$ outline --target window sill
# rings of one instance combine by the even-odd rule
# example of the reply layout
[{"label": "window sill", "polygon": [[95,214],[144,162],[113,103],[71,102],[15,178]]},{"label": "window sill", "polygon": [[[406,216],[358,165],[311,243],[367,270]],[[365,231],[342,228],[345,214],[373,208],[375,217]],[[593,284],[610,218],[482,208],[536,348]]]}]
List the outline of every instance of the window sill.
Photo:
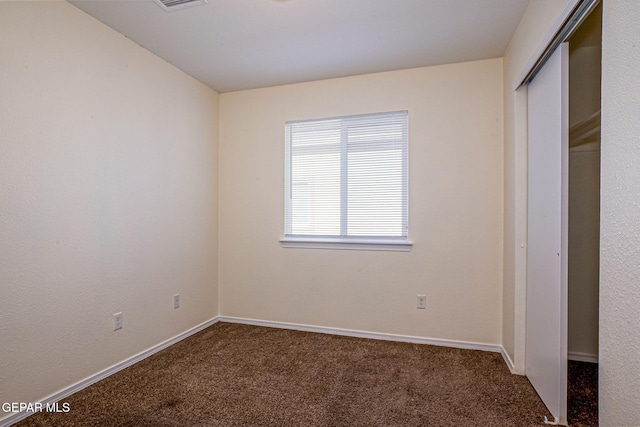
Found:
[{"label": "window sill", "polygon": [[340,250],[356,250],[379,251],[395,251],[406,252],[411,251],[413,243],[409,242],[400,242],[384,240],[353,240],[331,239],[290,238],[282,238],[280,242],[283,248],[327,249]]}]

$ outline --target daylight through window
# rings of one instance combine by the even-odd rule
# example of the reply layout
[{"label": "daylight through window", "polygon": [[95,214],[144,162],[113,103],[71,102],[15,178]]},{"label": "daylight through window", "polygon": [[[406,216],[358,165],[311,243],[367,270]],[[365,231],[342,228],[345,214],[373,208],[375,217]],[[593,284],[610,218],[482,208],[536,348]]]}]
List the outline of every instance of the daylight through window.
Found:
[{"label": "daylight through window", "polygon": [[407,241],[408,215],[408,112],[403,111],[315,120],[290,122],[285,123],[286,148],[285,219],[285,239],[301,238],[314,240],[349,241]]}]

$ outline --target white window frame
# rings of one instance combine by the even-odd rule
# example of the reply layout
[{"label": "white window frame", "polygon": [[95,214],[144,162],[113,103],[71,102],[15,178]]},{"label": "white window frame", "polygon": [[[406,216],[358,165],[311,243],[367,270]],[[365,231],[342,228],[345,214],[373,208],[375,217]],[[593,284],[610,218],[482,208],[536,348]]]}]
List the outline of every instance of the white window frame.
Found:
[{"label": "white window frame", "polygon": [[[408,111],[396,111],[394,112],[368,114],[321,119],[285,122],[285,231],[284,236],[280,241],[283,247],[290,248],[337,249],[398,251],[411,251],[412,245],[408,238]],[[292,200],[291,164],[292,160],[291,149],[292,142],[290,128],[298,123],[305,123],[340,120],[343,124],[343,128],[353,126],[354,122],[376,119],[376,116],[398,116],[404,118],[405,122],[403,132],[404,148],[402,152],[402,226],[404,231],[402,236],[385,236],[381,237],[365,236],[331,235],[324,236],[314,235],[298,235],[291,233],[291,225],[288,220],[291,216]],[[343,158],[341,169],[341,198],[342,202],[341,213],[342,233],[346,228],[346,197],[345,192],[347,167],[344,159],[346,155],[347,143],[346,132],[342,131],[340,143]]]}]

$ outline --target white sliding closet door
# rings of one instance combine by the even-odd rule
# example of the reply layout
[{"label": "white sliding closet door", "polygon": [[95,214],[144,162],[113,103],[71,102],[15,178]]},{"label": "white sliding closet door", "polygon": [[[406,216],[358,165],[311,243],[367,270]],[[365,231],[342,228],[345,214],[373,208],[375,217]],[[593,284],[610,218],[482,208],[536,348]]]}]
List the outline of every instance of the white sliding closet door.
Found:
[{"label": "white sliding closet door", "polygon": [[568,45],[564,43],[558,47],[552,56],[528,86],[528,229],[526,331],[526,375],[554,417],[557,423],[566,424],[567,406],[567,319],[568,305],[567,301],[568,179]]}]

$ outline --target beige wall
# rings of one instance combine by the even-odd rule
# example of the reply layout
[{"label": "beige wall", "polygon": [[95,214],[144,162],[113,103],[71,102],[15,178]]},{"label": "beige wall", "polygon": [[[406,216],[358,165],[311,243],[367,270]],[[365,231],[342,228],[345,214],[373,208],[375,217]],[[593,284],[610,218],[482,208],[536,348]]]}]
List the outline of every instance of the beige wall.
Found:
[{"label": "beige wall", "polygon": [[603,12],[601,182],[600,325],[599,333],[600,389],[599,393],[600,427],[640,425],[640,315],[640,217],[640,108],[638,102],[640,94],[640,4],[637,0],[604,0]]},{"label": "beige wall", "polygon": [[[0,279],[3,299],[0,314],[0,402],[34,402],[217,316],[217,193],[217,93],[65,2],[0,2]],[[113,332],[112,314],[121,310],[124,314],[124,329]],[[182,295],[182,308],[172,310],[172,294]]]},{"label": "beige wall", "polygon": [[558,24],[559,19],[569,4],[573,4],[576,0],[531,0],[508,46],[503,59],[504,65],[504,204],[504,272],[503,296],[502,309],[503,314],[502,343],[513,364],[513,371],[524,375],[526,298],[527,162],[527,105],[526,88],[514,91],[514,85],[531,59],[552,35],[549,30]]},{"label": "beige wall", "polygon": [[[502,264],[502,59],[482,61],[392,72],[222,94],[220,100],[220,272],[220,315],[394,334],[500,344]],[[284,213],[284,121],[397,110],[409,110],[410,193],[409,202],[409,238],[415,244],[409,253],[281,248],[279,240],[283,235]],[[416,310],[416,294],[426,294],[427,310]]]}]

